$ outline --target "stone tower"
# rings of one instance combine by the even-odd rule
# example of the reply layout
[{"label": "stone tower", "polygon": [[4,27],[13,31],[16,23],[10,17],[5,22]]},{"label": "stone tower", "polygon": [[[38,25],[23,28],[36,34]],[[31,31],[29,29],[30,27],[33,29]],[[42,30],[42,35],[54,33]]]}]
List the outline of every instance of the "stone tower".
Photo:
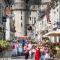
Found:
[{"label": "stone tower", "polygon": [[19,37],[20,36],[26,35],[25,34],[25,21],[26,23],[25,19],[26,20],[25,18],[26,14],[25,16],[26,10],[26,4],[24,0],[15,0],[14,4],[15,3],[12,7],[13,7],[13,11],[15,23],[15,28],[16,32],[15,35]]}]

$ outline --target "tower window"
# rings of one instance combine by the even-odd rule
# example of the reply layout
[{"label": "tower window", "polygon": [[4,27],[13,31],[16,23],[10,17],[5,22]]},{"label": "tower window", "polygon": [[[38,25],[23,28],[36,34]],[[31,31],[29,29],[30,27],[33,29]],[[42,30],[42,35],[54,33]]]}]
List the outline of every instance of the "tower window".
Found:
[{"label": "tower window", "polygon": [[54,15],[56,13],[54,10]]},{"label": "tower window", "polygon": [[22,26],[22,21],[21,23],[21,28]]},{"label": "tower window", "polygon": [[34,23],[36,23],[36,20],[34,20]]},{"label": "tower window", "polygon": [[58,13],[58,8],[57,11]]},{"label": "tower window", "polygon": [[30,20],[31,22],[31,18],[30,16]]},{"label": "tower window", "polygon": [[21,19],[22,21],[22,17],[21,15]]},{"label": "tower window", "polygon": [[34,17],[34,20],[36,20],[36,17]]},{"label": "tower window", "polygon": [[59,37],[59,43],[60,41],[60,35]]},{"label": "tower window", "polygon": [[33,9],[35,9],[35,5],[34,4]]},{"label": "tower window", "polygon": [[41,23],[40,24],[41,26]]}]

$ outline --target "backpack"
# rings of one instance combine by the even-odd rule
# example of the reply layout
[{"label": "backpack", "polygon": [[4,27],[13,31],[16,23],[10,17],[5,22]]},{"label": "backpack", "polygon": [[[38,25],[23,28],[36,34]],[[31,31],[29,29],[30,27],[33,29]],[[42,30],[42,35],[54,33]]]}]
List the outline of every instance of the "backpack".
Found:
[{"label": "backpack", "polygon": [[13,45],[12,48],[13,50],[15,47],[15,45]]}]

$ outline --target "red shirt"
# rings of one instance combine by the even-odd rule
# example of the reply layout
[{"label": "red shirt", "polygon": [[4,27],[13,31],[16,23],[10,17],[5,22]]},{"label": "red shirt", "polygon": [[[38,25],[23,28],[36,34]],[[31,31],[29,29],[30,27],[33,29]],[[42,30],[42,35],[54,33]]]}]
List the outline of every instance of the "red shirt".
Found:
[{"label": "red shirt", "polygon": [[40,49],[38,48],[36,48],[35,59],[36,60],[40,60]]}]

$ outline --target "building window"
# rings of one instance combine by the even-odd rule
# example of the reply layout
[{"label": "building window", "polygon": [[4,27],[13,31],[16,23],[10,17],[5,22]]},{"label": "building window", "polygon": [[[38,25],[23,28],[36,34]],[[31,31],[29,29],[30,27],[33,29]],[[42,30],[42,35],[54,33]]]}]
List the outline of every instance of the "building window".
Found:
[{"label": "building window", "polygon": [[34,20],[36,20],[36,17],[34,17]]},{"label": "building window", "polygon": [[58,13],[58,8],[57,11]]},{"label": "building window", "polygon": [[31,22],[31,18],[30,16],[30,20]]},{"label": "building window", "polygon": [[35,9],[35,5],[34,4],[33,9]]},{"label": "building window", "polygon": [[34,23],[36,23],[36,20],[34,20]]},{"label": "building window", "polygon": [[21,28],[22,26],[22,21],[21,23]]},{"label": "building window", "polygon": [[41,26],[41,23],[40,24]]},{"label": "building window", "polygon": [[54,10],[54,15],[56,13]]},{"label": "building window", "polygon": [[59,43],[60,41],[60,35],[59,37]]},{"label": "building window", "polygon": [[22,21],[22,17],[21,15],[21,19]]}]

